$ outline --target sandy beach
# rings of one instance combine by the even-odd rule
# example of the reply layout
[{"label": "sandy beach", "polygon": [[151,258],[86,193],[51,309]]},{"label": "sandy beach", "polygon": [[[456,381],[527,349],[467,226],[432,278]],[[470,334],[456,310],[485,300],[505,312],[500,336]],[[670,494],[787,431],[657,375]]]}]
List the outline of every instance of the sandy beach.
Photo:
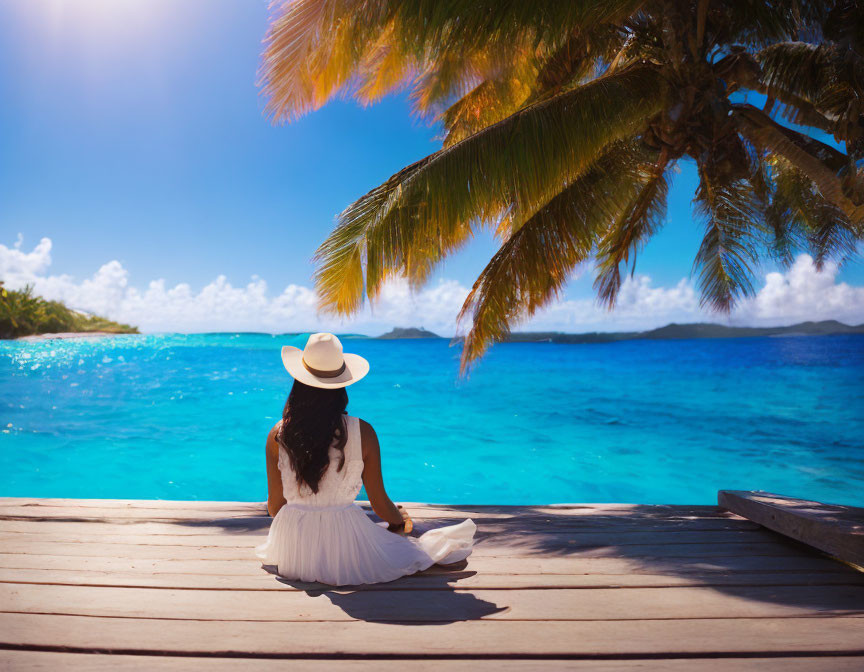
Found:
[{"label": "sandy beach", "polygon": [[23,336],[13,340],[32,342],[37,342],[45,340],[71,339],[74,338],[97,338],[117,336],[122,334],[107,332],[61,332],[57,333],[49,333],[34,335]]}]

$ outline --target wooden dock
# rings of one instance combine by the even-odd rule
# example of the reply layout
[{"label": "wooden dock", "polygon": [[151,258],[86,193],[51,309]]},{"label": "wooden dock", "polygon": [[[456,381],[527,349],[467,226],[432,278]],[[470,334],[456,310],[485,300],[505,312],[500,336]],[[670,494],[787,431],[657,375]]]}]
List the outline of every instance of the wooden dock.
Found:
[{"label": "wooden dock", "polygon": [[476,550],[465,566],[434,569],[387,584],[339,589],[282,580],[263,569],[251,549],[265,537],[270,521],[261,503],[26,499],[2,498],[0,508],[0,669],[5,670],[292,670],[421,670],[659,670],[864,671],[864,574],[734,514],[712,506],[585,505],[543,507],[410,505],[419,533],[431,526],[472,517],[479,526]]}]

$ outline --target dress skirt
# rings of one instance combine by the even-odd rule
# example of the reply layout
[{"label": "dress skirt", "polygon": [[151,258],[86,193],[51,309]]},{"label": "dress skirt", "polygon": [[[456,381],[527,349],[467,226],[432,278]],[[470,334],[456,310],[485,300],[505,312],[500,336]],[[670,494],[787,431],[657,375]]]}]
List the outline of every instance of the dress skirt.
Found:
[{"label": "dress skirt", "polygon": [[346,505],[327,507],[309,507],[287,504],[280,509],[272,521],[267,541],[256,548],[256,554],[268,565],[275,565],[280,576],[290,579],[334,585],[354,585],[387,582],[426,569],[436,563],[448,564],[465,560],[471,552],[476,525],[470,518],[460,523],[431,530],[416,538],[393,533],[370,519],[361,507],[353,503]]}]

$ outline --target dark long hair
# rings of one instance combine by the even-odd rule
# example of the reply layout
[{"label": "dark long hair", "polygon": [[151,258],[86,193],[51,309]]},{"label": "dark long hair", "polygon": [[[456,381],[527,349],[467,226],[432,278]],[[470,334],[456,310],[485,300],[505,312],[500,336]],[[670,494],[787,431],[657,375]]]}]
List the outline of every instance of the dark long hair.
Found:
[{"label": "dark long hair", "polygon": [[295,380],[283,410],[283,419],[277,435],[277,441],[286,451],[299,486],[306,484],[317,494],[320,481],[329,465],[329,448],[334,445],[341,453],[337,471],[342,469],[345,459],[344,450],[347,439],[347,429],[345,418],[348,396],[345,388],[331,389],[312,387]]}]

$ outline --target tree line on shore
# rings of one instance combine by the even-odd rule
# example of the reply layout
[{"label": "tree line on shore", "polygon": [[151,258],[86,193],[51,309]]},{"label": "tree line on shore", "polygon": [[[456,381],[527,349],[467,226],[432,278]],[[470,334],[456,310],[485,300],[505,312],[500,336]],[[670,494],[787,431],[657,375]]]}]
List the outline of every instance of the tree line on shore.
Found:
[{"label": "tree line on shore", "polygon": [[0,338],[7,339],[30,335],[48,333],[83,332],[138,333],[138,329],[132,326],[115,322],[99,316],[87,314],[73,310],[58,301],[50,301],[34,294],[32,285],[28,285],[20,290],[8,290],[0,280]]}]

